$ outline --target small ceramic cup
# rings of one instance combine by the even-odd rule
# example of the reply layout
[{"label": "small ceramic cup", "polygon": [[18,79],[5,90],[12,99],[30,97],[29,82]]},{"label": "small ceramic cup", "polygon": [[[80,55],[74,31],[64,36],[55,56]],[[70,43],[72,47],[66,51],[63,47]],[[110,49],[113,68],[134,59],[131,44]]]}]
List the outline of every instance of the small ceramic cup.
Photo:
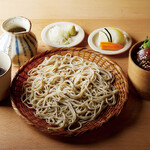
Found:
[{"label": "small ceramic cup", "polygon": [[0,101],[1,101],[9,96],[10,87],[11,79],[11,66],[12,66],[10,57],[5,53],[1,51],[0,52]]},{"label": "small ceramic cup", "polygon": [[128,75],[131,82],[140,96],[145,99],[148,100],[150,100],[150,71],[147,71],[143,69],[136,64],[136,60],[135,57],[138,51],[139,51],[139,47],[142,45],[143,41],[141,42],[139,42],[132,46],[132,48],[131,48],[129,53],[128,70]]},{"label": "small ceramic cup", "polygon": [[23,65],[23,64],[37,53],[38,42],[34,33],[32,32],[31,31],[31,27],[32,25],[30,20],[24,17],[18,16],[10,18],[9,18],[2,23],[1,28],[3,32],[0,36],[0,50],[6,53],[10,56],[13,66],[19,66]]}]

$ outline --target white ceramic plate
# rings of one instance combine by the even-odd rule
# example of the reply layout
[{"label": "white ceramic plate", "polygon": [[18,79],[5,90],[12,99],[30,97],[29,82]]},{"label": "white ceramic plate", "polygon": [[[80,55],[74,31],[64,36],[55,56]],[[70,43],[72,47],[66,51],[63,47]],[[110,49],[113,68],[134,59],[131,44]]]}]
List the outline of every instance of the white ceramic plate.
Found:
[{"label": "white ceramic plate", "polygon": [[100,45],[99,38],[99,31],[104,29],[105,28],[112,28],[110,27],[105,27],[103,28],[97,29],[90,34],[88,38],[88,43],[90,47],[94,50],[99,52],[103,54],[112,55],[119,54],[124,52],[128,50],[130,47],[132,43],[132,39],[129,34],[122,30],[118,28],[116,28],[123,32],[124,35],[126,40],[126,43],[122,49],[114,51],[104,50],[101,49],[99,45]]},{"label": "white ceramic plate", "polygon": [[[41,35],[43,42],[51,46],[56,47],[72,47],[77,45],[82,42],[85,36],[84,30],[78,25],[71,22],[58,22],[50,24],[43,29],[41,33]],[[59,45],[51,42],[47,37],[47,35],[50,29],[54,27],[55,25],[56,27],[56,25],[63,28],[64,26],[69,25],[74,25],[77,32],[78,32],[76,36],[73,36],[71,37],[72,39],[71,43],[67,45],[63,44],[64,45]]]}]

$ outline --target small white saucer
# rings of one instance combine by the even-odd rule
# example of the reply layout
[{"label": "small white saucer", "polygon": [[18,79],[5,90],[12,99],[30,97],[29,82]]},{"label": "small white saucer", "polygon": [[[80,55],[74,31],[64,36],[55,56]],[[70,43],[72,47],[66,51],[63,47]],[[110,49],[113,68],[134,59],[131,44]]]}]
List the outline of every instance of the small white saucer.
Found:
[{"label": "small white saucer", "polygon": [[[78,25],[71,22],[58,22],[50,24],[43,29],[41,33],[41,37],[44,43],[45,43],[53,47],[72,47],[77,45],[82,42],[85,36],[84,30]],[[76,36],[72,36],[72,42],[69,44],[67,45],[63,44],[65,45],[60,45],[53,43],[48,39],[46,35],[47,35],[49,30],[55,26],[56,26],[56,25],[60,27],[63,27],[67,25],[74,25],[77,32],[78,32]]]},{"label": "small white saucer", "polygon": [[112,55],[119,54],[124,52],[128,50],[130,47],[132,43],[132,39],[130,35],[124,31],[118,28],[116,28],[123,32],[124,35],[126,40],[126,43],[122,49],[114,51],[104,50],[101,49],[99,45],[100,45],[99,38],[99,31],[103,30],[105,28],[112,28],[110,27],[105,27],[103,28],[97,29],[92,32],[89,36],[88,39],[88,43],[90,47],[94,50],[99,52],[103,54]]}]

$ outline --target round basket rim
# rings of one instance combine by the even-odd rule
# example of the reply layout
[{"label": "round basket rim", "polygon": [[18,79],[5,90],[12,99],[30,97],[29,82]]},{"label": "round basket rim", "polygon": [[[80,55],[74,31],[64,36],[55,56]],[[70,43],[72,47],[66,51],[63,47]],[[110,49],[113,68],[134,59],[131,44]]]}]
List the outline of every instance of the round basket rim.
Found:
[{"label": "round basket rim", "polygon": [[[123,108],[127,100],[128,96],[128,84],[127,79],[123,71],[119,65],[116,62],[105,56],[104,55],[87,48],[80,48],[75,47],[71,48],[54,48],[50,50],[47,50],[43,52],[38,54],[29,60],[22,66],[20,67],[15,76],[13,79],[11,86],[11,100],[12,106],[16,113],[22,118],[29,124],[35,127],[39,130],[44,132],[49,133],[53,135],[70,136],[77,136],[82,134],[88,131],[91,131],[102,126],[105,123],[109,121],[109,120],[118,116]],[[86,128],[81,130],[69,131],[68,130],[61,132],[61,130],[55,130],[55,131],[47,129],[47,128],[36,126],[38,125],[34,123],[27,117],[18,109],[17,104],[14,98],[13,92],[14,90],[15,82],[17,79],[19,74],[30,64],[38,59],[42,58],[40,57],[44,57],[48,54],[58,53],[57,52],[59,51],[60,54],[62,50],[63,51],[69,52],[76,51],[86,53],[94,54],[96,56],[103,58],[109,62],[110,64],[114,66],[114,67],[120,74],[124,83],[124,99],[121,101],[123,102],[119,108],[112,114],[114,115],[110,115],[104,120],[106,121],[99,122],[97,126],[92,126],[88,129]]]}]

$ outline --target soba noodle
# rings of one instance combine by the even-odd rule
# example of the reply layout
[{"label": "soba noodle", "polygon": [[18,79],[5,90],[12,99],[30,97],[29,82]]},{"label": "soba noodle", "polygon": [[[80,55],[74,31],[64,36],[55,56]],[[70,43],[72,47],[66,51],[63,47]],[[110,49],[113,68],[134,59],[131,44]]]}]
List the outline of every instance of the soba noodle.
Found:
[{"label": "soba noodle", "polygon": [[22,102],[28,107],[35,110],[35,116],[46,120],[46,122],[50,124],[49,128],[55,129],[66,128],[69,130],[75,130],[81,128],[84,123],[94,120],[107,106],[115,105],[116,101],[116,95],[115,97],[117,91],[112,84],[114,79],[110,72],[101,68],[93,62],[88,61],[81,58],[77,56],[71,57],[70,53],[64,56],[58,55],[51,56],[50,58],[46,57],[44,61],[35,68],[31,69],[28,73],[29,76],[25,82],[24,80],[23,87],[24,91],[21,98]]}]

